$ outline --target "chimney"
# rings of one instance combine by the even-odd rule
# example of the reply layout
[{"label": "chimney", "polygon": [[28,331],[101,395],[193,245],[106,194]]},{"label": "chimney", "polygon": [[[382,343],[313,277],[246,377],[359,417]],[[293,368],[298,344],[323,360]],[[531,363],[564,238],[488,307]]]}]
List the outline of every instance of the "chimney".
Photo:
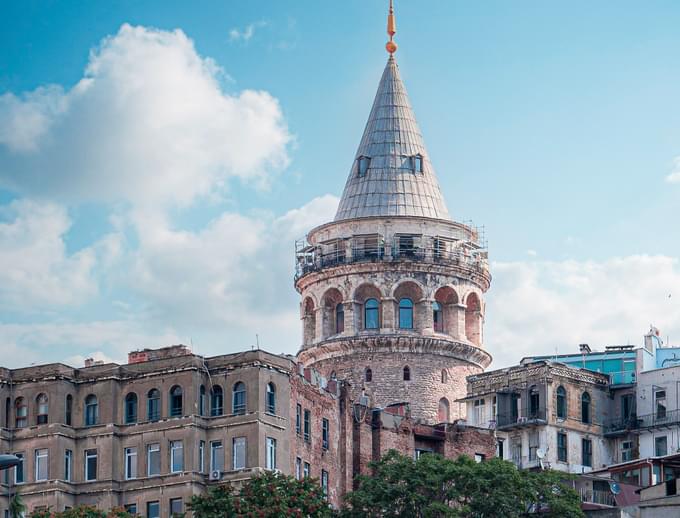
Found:
[{"label": "chimney", "polygon": [[94,358],[88,358],[84,360],[84,367],[91,367],[95,365],[95,361]]}]

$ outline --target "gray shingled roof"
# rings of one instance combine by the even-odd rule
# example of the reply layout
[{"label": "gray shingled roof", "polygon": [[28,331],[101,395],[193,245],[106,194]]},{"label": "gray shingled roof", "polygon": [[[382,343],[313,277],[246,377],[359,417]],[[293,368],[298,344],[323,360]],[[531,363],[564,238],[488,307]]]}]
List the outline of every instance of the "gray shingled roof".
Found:
[{"label": "gray shingled roof", "polygon": [[[335,221],[368,216],[421,216],[440,219],[450,219],[436,176],[425,147],[422,136],[414,115],[394,57],[390,56],[382,76],[372,108],[335,217]],[[363,176],[358,175],[358,157],[370,157],[370,163],[367,173]],[[411,156],[423,155],[423,173],[414,173]]]}]

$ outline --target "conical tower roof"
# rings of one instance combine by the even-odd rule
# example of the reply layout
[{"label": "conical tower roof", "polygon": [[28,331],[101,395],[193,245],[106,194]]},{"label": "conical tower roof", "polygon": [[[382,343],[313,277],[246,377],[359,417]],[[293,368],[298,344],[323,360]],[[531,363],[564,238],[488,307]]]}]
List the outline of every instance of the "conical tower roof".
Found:
[{"label": "conical tower roof", "polygon": [[[361,217],[382,216],[416,216],[440,219],[450,219],[448,211],[413,112],[394,57],[390,55],[381,79],[373,105],[335,217],[335,221]],[[421,165],[416,157],[423,157]]]}]

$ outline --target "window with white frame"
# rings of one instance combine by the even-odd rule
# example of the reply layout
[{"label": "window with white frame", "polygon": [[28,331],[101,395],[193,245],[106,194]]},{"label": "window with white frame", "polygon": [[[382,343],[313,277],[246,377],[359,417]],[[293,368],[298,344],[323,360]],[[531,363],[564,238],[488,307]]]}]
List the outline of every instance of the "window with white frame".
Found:
[{"label": "window with white frame", "polygon": [[321,474],[321,482],[322,492],[325,499],[328,499],[328,486],[329,482],[328,477],[328,472],[322,469]]},{"label": "window with white frame", "polygon": [[232,450],[233,466],[233,470],[240,470],[246,468],[246,437],[234,437],[233,440]]},{"label": "window with white frame", "polygon": [[303,477],[306,478],[310,477],[311,473],[311,467],[309,463],[308,462],[304,462],[303,467]]},{"label": "window with white frame", "polygon": [[474,418],[476,424],[481,425],[485,424],[486,420],[486,414],[485,399],[478,399],[474,401]]},{"label": "window with white frame", "polygon": [[85,450],[85,481],[95,481],[97,478],[97,449],[91,449],[89,450]]},{"label": "window with white frame", "polygon": [[133,479],[137,478],[138,474],[137,469],[137,447],[128,447],[124,449],[125,457],[125,480]]},{"label": "window with white frame", "polygon": [[171,472],[176,473],[184,471],[183,452],[183,441],[170,441],[170,456]]},{"label": "window with white frame", "polygon": [[36,482],[48,480],[48,467],[49,463],[48,458],[48,449],[45,448],[41,449],[35,449],[35,480]]},{"label": "window with white frame", "polygon": [[25,482],[24,471],[24,453],[14,453],[15,456],[19,458],[20,462],[15,466],[14,473],[14,484],[21,484]]},{"label": "window with white frame", "polygon": [[301,474],[302,468],[302,461],[300,457],[296,457],[295,464],[295,476],[296,480],[301,480],[302,472]]},{"label": "window with white frame", "polygon": [[161,469],[161,464],[160,443],[154,443],[147,445],[147,476],[151,476],[160,475]]},{"label": "window with white frame", "polygon": [[266,441],[266,469],[274,470],[277,468],[276,455],[276,439],[267,436]]},{"label": "window with white frame", "polygon": [[633,441],[621,441],[621,462],[633,460]]},{"label": "window with white frame", "polygon": [[210,467],[211,471],[220,471],[220,472],[224,470],[224,455],[223,446],[221,441],[214,441],[210,443],[211,449]]},{"label": "window with white frame", "polygon": [[149,501],[151,502],[147,502],[147,518],[160,518],[160,503],[157,501]]},{"label": "window with white frame", "polygon": [[69,449],[66,449],[64,459],[64,481],[69,482],[71,481],[72,477],[73,453],[73,451]]},{"label": "window with white frame", "polygon": [[200,442],[199,440],[198,457],[198,466],[200,474],[205,472],[205,441],[201,440]]}]

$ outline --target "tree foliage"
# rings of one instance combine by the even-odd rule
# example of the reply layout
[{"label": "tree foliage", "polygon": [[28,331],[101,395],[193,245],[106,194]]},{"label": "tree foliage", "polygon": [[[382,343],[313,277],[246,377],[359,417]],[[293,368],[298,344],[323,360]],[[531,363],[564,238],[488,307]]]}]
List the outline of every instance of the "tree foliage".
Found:
[{"label": "tree foliage", "polygon": [[452,461],[435,454],[422,455],[415,461],[392,450],[379,461],[371,464],[373,476],[360,476],[358,489],[347,495],[345,508],[341,515],[346,518],[372,517],[377,518],[393,518],[406,516],[416,518],[442,518],[447,517],[464,518],[516,518],[525,517],[540,511],[540,516],[552,518],[573,518],[582,517],[579,498],[575,491],[564,482],[568,475],[550,471],[530,472],[517,469],[512,463],[495,458],[479,464],[464,456]]},{"label": "tree foliage", "polygon": [[30,514],[30,518],[132,518],[132,515],[120,508],[116,508],[106,511],[90,506],[81,505],[61,512],[57,512],[48,510],[40,511],[35,511]]},{"label": "tree foliage", "polygon": [[292,477],[276,473],[267,472],[251,479],[237,492],[228,484],[209,489],[206,495],[194,496],[189,506],[195,518],[223,518],[227,516],[250,518],[278,518],[282,517],[317,518],[330,517],[334,514],[324,497],[317,479],[308,478],[298,481]]}]

